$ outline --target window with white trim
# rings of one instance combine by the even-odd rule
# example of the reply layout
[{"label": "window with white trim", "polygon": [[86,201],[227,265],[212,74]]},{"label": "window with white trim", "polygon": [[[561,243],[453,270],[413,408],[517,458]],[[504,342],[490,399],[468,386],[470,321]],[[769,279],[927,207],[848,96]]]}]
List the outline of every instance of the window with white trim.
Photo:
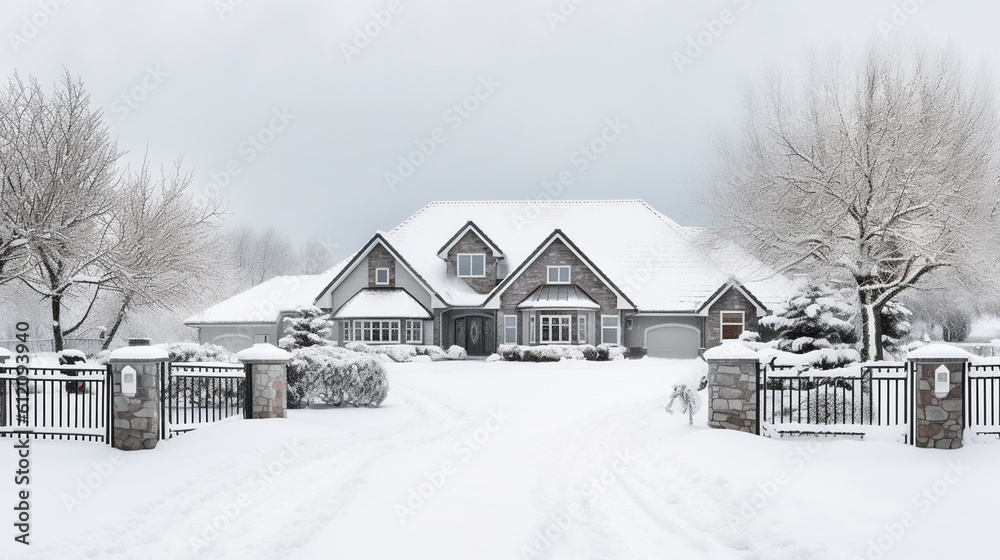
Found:
[{"label": "window with white trim", "polygon": [[405,333],[406,342],[408,343],[423,344],[423,334],[422,330],[423,322],[420,320],[406,320]]},{"label": "window with white trim", "polygon": [[400,339],[400,320],[356,320],[353,322],[354,334],[354,340],[369,343],[399,343]]},{"label": "window with white trim", "polygon": [[504,315],[504,344],[517,344],[517,315]]},{"label": "window with white trim", "polygon": [[744,312],[740,311],[720,311],[720,318],[721,340],[734,340],[739,339],[745,328],[745,321]]},{"label": "window with white trim", "polygon": [[389,268],[375,268],[375,285],[382,286],[389,285]]},{"label": "window with white trim", "polygon": [[619,336],[619,317],[616,315],[602,315],[601,320],[601,340],[603,344],[616,345],[618,344]]},{"label": "window with white trim", "polygon": [[529,320],[529,343],[534,344],[536,341],[536,323],[535,314],[531,314]]},{"label": "window with white trim", "polygon": [[580,314],[577,319],[577,323],[578,341],[581,344],[586,344],[587,338],[587,319],[586,315]]},{"label": "window with white trim", "polygon": [[341,321],[341,342],[347,342],[351,341],[351,326],[350,321]]},{"label": "window with white trim", "polygon": [[571,279],[570,270],[571,266],[547,266],[547,283],[552,284],[569,284]]},{"label": "window with white trim", "polygon": [[541,343],[569,343],[572,341],[571,334],[571,321],[572,317],[568,315],[541,315]]},{"label": "window with white trim", "polygon": [[459,277],[485,277],[485,254],[457,254],[458,274]]}]

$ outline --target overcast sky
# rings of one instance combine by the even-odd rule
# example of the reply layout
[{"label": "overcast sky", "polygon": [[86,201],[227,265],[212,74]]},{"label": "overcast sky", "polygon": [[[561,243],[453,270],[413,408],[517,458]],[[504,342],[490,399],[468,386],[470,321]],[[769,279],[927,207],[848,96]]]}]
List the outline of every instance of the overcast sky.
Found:
[{"label": "overcast sky", "polygon": [[16,70],[51,84],[65,68],[83,79],[125,148],[140,156],[147,143],[154,162],[169,163],[180,154],[196,173],[194,188],[199,194],[218,188],[230,207],[229,222],[277,226],[297,243],[318,238],[343,258],[379,229],[390,229],[429,201],[447,199],[530,199],[545,195],[545,183],[560,199],[641,198],[684,225],[706,225],[710,218],[695,198],[710,178],[714,138],[740,115],[740,86],[774,64],[794,67],[807,49],[857,48],[873,38],[918,35],[931,42],[959,41],[964,52],[994,61],[999,50],[1000,2],[947,0],[724,0],[702,1],[628,0],[356,0],[352,1],[174,0],[163,2],[56,0],[6,0],[1,7],[5,39],[0,60],[5,75]]}]

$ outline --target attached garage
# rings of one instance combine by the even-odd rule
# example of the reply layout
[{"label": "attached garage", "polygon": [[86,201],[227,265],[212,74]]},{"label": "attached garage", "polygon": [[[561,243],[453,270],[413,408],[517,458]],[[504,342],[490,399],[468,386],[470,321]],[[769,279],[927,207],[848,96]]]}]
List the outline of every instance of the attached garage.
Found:
[{"label": "attached garage", "polygon": [[650,327],[645,332],[645,346],[647,350],[647,355],[651,357],[683,359],[697,358],[699,348],[701,344],[701,333],[697,328],[687,325],[667,324]]}]

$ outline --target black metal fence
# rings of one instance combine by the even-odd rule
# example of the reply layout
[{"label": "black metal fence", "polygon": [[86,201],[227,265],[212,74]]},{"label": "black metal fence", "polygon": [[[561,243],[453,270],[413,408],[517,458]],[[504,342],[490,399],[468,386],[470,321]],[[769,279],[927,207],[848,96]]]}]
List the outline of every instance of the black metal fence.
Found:
[{"label": "black metal fence", "polygon": [[248,409],[252,400],[248,397],[250,365],[236,365],[172,363],[161,371],[162,398],[161,403],[161,439],[169,439],[175,435],[193,430],[200,426],[236,416],[249,417]]},{"label": "black metal fence", "polygon": [[[909,427],[912,403],[912,379],[906,364],[886,364],[862,366],[856,375],[830,375],[822,370],[798,371],[794,366],[777,364],[773,362],[761,369],[758,381],[761,422],[775,426],[781,431],[780,425],[799,425],[786,431],[793,432],[865,434],[865,430],[857,430],[855,426],[890,426]],[[912,440],[910,429],[903,432],[907,439]]]},{"label": "black metal fence", "polygon": [[970,364],[966,376],[966,426],[979,434],[991,434],[1000,435],[1000,364]]},{"label": "black metal fence", "polygon": [[8,364],[0,367],[0,437],[11,437],[15,432],[21,437],[28,434],[33,438],[94,441],[111,443],[111,397],[110,368],[106,366],[80,365],[66,365],[52,368],[38,367],[23,367],[20,377],[16,366]]}]

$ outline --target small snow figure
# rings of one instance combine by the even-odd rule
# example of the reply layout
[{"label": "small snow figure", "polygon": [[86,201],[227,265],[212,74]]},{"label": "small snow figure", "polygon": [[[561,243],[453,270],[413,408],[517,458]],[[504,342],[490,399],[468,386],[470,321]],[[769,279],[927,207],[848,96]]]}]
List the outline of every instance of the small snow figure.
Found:
[{"label": "small snow figure", "polygon": [[679,384],[671,386],[673,390],[669,401],[665,408],[666,412],[670,414],[674,414],[672,408],[675,401],[679,398],[681,403],[681,413],[687,412],[689,419],[689,425],[693,425],[693,416],[700,408],[700,398],[696,391],[693,390],[685,384]]}]

